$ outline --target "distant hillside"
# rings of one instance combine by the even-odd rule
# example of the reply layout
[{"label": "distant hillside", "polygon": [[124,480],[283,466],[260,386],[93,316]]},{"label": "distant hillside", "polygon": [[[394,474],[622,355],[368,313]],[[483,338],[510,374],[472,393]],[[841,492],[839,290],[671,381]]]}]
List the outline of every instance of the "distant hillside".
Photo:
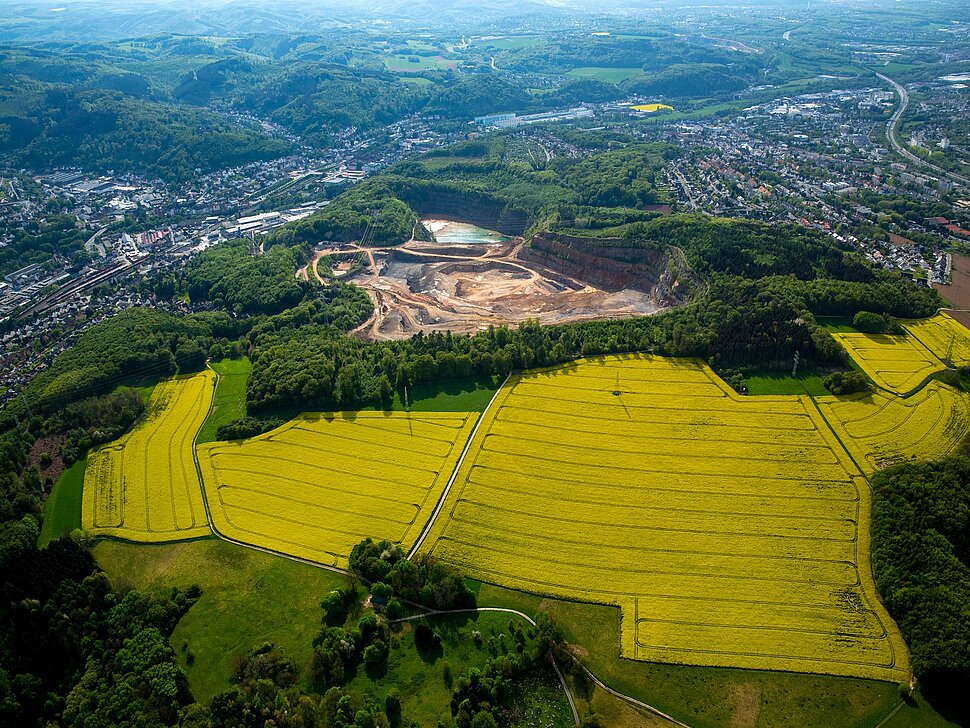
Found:
[{"label": "distant hillside", "polygon": [[20,80],[0,82],[0,153],[9,155],[17,164],[36,169],[65,165],[76,165],[94,171],[114,170],[147,173],[174,182],[186,181],[199,170],[204,172],[263,159],[275,158],[290,152],[288,142],[269,138],[259,129],[238,125],[213,112],[140,99],[114,91],[84,90]]}]

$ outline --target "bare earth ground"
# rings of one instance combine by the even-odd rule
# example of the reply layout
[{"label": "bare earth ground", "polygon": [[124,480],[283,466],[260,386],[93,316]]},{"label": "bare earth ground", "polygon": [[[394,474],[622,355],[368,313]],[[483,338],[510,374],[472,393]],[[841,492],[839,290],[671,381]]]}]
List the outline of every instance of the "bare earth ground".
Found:
[{"label": "bare earth ground", "polygon": [[409,241],[397,247],[369,248],[350,244],[320,251],[322,255],[355,252],[361,253],[365,267],[346,279],[368,291],[374,304],[375,314],[353,332],[363,339],[404,339],[419,332],[446,331],[471,334],[492,325],[511,324],[532,318],[548,324],[652,314],[661,309],[650,293],[635,290],[609,291],[517,258],[524,241],[518,238],[498,243],[466,245]]},{"label": "bare earth ground", "polygon": [[[66,436],[59,434],[42,436],[35,441],[28,454],[27,467],[37,465],[43,480],[49,476],[54,483],[59,479],[65,468],[64,462],[60,455],[60,450],[66,442]],[[41,461],[41,455],[48,452],[52,459],[50,464],[44,467]]]},{"label": "bare earth ground", "polygon": [[970,329],[970,258],[960,255],[952,255],[952,265],[951,283],[947,285],[933,284],[933,286],[940,294],[956,311],[951,312],[951,316]]}]

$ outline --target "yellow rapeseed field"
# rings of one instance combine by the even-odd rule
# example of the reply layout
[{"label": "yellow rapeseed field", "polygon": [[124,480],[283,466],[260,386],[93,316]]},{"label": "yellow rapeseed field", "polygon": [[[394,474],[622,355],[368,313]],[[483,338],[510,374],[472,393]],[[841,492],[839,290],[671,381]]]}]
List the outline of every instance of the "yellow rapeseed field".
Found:
[{"label": "yellow rapeseed field", "polygon": [[619,604],[623,611],[622,654],[628,658],[677,663],[826,673],[898,681],[908,677],[908,652],[876,596],[868,557],[870,488],[809,397],[781,396],[740,397],[700,362],[647,356],[599,358],[513,377],[486,414],[442,512],[423,548],[483,580],[555,597]]},{"label": "yellow rapeseed field", "polygon": [[834,337],[841,342],[851,356],[877,385],[898,394],[905,394],[917,388],[931,375],[946,368],[944,364],[915,337],[910,335],[898,335],[851,333],[832,333]]},{"label": "yellow rapeseed field", "polygon": [[630,106],[630,109],[642,112],[653,113],[661,110],[668,111],[672,111],[674,110],[672,106],[666,104],[656,103],[651,103],[649,104],[642,104]]},{"label": "yellow rapeseed field", "polygon": [[138,541],[156,542],[210,535],[192,453],[192,442],[209,409],[215,380],[213,372],[207,370],[196,375],[175,377],[161,382],[155,387],[145,416],[129,434],[89,453],[83,488],[82,526],[96,535],[106,535]]},{"label": "yellow rapeseed field", "polygon": [[882,392],[861,393],[842,397],[822,397],[817,400],[821,410],[860,467],[870,474],[877,469],[907,461],[940,458],[954,450],[970,432],[970,397],[934,380],[911,397],[905,398]]},{"label": "yellow rapeseed field", "polygon": [[452,472],[477,418],[477,413],[440,413],[364,412],[304,415],[271,432],[248,440],[202,444],[198,448],[206,495],[216,530],[229,538],[325,564],[345,567],[352,546],[367,536],[411,545],[425,526]]},{"label": "yellow rapeseed field", "polygon": [[942,312],[928,319],[904,321],[903,325],[911,335],[918,339],[922,344],[936,356],[942,360],[951,362],[955,366],[961,367],[970,366],[970,330],[954,319],[948,313]]}]

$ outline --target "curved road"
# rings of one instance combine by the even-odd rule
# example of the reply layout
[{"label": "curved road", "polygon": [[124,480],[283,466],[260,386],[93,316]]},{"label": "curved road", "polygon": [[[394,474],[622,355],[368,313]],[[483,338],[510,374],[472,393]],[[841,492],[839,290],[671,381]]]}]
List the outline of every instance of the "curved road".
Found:
[{"label": "curved road", "polygon": [[899,143],[897,136],[898,126],[909,104],[909,98],[908,93],[904,87],[892,79],[880,73],[875,73],[878,77],[892,86],[900,98],[900,104],[887,123],[886,134],[889,141],[894,150],[902,156],[913,163],[932,170],[962,186],[970,186],[970,179],[955,173],[947,171],[916,155]]},{"label": "curved road", "polygon": [[[577,661],[577,663],[596,685],[613,696],[682,728],[690,728],[690,726],[650,705],[618,691],[605,684],[586,667]],[[436,615],[487,612],[509,613],[520,617],[533,626],[537,626],[535,620],[528,615],[515,609],[500,607],[479,607],[451,610],[431,610],[418,614],[390,621],[392,623],[401,623]],[[576,725],[580,724],[578,712],[573,699],[563,676],[550,652],[550,660],[566,694]]]},{"label": "curved road", "polygon": [[[451,614],[489,612],[496,612],[513,614],[525,620],[534,627],[538,626],[535,620],[528,615],[515,609],[499,607],[478,607],[450,610],[430,610],[417,614],[388,621],[392,624],[402,623],[432,616]],[[551,652],[549,654],[550,661],[565,693],[568,701],[575,725],[580,726],[580,717],[573,698],[564,677]]]}]

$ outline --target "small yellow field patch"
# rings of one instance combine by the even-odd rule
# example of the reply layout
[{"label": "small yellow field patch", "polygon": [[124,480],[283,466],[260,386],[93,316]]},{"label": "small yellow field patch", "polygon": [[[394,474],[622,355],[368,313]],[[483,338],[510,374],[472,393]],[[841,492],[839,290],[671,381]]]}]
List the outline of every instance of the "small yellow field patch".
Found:
[{"label": "small yellow field patch", "polygon": [[913,335],[900,335],[851,333],[833,333],[856,362],[877,385],[897,394],[905,394],[917,388],[931,375],[946,368],[944,364]]},{"label": "small yellow field patch", "polygon": [[700,362],[648,356],[597,358],[513,377],[486,414],[425,549],[478,578],[505,586],[557,597],[618,604],[623,609],[622,654],[627,658],[688,664],[815,672],[899,681],[908,675],[908,655],[903,641],[876,596],[868,559],[869,486],[808,396],[739,397]]},{"label": "small yellow field patch", "polygon": [[643,104],[630,106],[630,109],[641,112],[652,113],[662,110],[667,110],[672,111],[675,109],[671,106],[666,104],[656,103],[652,103],[650,104]]},{"label": "small yellow field patch", "polygon": [[878,469],[908,461],[940,458],[955,450],[970,432],[970,397],[934,380],[911,397],[905,398],[882,392],[861,393],[842,397],[818,397],[819,407],[857,463],[869,474]]},{"label": "small yellow field patch", "polygon": [[367,536],[411,546],[427,522],[477,419],[477,413],[440,413],[363,412],[303,415],[264,435],[242,441],[207,443],[197,447],[206,493],[215,528],[226,537],[329,565],[344,566],[353,546]]},{"label": "small yellow field patch", "polygon": [[91,452],[88,457],[83,490],[82,527],[90,533],[148,542],[159,542],[210,535],[192,453],[192,443],[208,412],[213,394],[215,375],[210,369],[194,375],[176,377],[162,381],[155,387],[145,416],[130,433]]},{"label": "small yellow field patch", "polygon": [[904,321],[902,322],[907,331],[916,338],[930,351],[941,360],[949,362],[958,367],[970,366],[970,331],[962,324],[945,312],[940,313],[928,319]]}]

